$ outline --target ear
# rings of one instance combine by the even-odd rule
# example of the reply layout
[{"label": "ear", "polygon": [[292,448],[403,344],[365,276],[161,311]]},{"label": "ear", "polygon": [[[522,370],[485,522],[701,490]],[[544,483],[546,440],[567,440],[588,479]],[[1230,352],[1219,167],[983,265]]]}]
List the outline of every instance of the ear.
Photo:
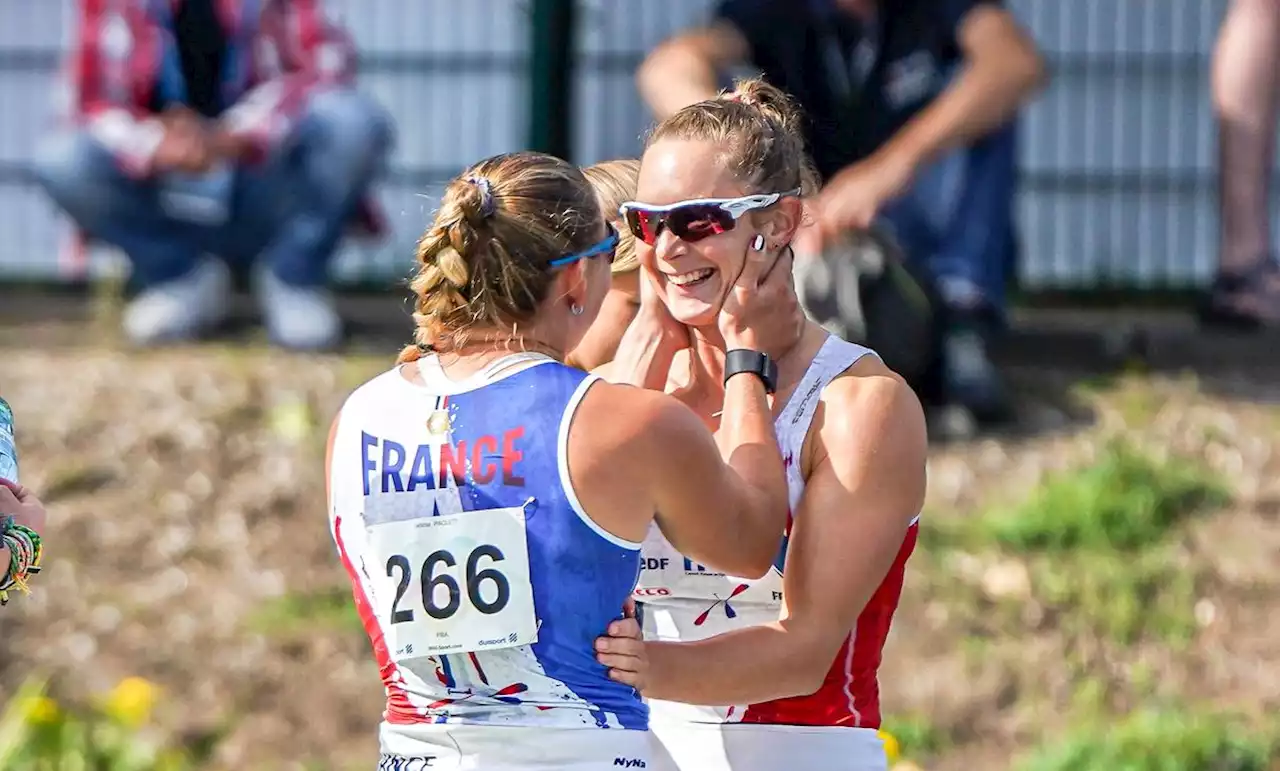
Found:
[{"label": "ear", "polygon": [[803,221],[804,209],[802,201],[794,197],[786,197],[777,202],[768,212],[768,218],[762,225],[761,231],[770,245],[778,246],[789,243],[794,239],[796,233]]},{"label": "ear", "polygon": [[587,259],[579,259],[562,267],[557,278],[560,290],[557,295],[566,308],[575,305],[585,308],[588,291],[587,286],[587,278],[585,272]]}]

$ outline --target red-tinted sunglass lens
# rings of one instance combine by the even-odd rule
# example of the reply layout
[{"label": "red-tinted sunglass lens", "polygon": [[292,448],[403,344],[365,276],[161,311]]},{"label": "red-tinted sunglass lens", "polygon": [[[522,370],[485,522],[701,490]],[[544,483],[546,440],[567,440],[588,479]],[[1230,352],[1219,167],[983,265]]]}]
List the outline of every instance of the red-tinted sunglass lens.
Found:
[{"label": "red-tinted sunglass lens", "polygon": [[731,215],[718,205],[710,204],[693,204],[675,209],[667,213],[666,224],[676,236],[688,242],[695,242],[731,230],[736,223]]},{"label": "red-tinted sunglass lens", "polygon": [[633,208],[626,211],[625,218],[628,228],[635,237],[645,243],[651,245],[656,242],[663,223],[663,213]]},{"label": "red-tinted sunglass lens", "polygon": [[650,245],[655,244],[663,228],[670,228],[673,234],[682,240],[693,242],[734,229],[735,222],[732,216],[717,204],[694,204],[667,211],[654,211],[642,209],[629,209],[626,214],[627,226],[636,238]]}]

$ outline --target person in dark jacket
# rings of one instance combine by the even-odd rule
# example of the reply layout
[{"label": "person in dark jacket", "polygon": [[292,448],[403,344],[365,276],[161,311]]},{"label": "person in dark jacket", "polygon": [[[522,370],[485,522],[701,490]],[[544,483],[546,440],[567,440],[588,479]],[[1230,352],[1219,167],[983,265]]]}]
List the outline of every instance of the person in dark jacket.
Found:
[{"label": "person in dark jacket", "polygon": [[841,235],[877,224],[887,226],[910,259],[928,268],[942,301],[941,381],[945,400],[984,414],[1002,413],[1006,402],[1001,382],[987,352],[990,335],[1004,323],[1004,291],[1015,242],[1013,215],[1016,169],[1016,114],[1045,82],[1045,67],[1034,43],[1000,1],[989,0],[723,0],[708,26],[682,33],[657,47],[637,73],[640,91],[660,120],[686,105],[714,96],[725,73],[747,65],[761,72],[767,80],[791,93],[808,113],[810,150],[826,185],[813,212],[817,226],[796,242],[799,251],[817,254]]}]

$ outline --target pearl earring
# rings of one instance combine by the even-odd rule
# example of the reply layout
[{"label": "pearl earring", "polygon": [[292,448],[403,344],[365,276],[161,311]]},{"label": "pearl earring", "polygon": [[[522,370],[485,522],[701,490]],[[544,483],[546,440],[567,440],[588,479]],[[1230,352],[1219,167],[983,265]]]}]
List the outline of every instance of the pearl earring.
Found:
[{"label": "pearl earring", "polygon": [[758,234],[753,238],[752,246],[755,251],[763,251],[765,242],[764,236]]}]

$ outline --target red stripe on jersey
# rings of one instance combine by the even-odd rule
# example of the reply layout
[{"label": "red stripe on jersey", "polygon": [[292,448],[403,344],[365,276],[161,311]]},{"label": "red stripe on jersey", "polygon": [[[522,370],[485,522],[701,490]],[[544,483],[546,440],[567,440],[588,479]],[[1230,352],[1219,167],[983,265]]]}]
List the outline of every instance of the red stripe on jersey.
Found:
[{"label": "red stripe on jersey", "polygon": [[858,618],[855,629],[841,646],[819,689],[812,694],[750,705],[743,716],[742,723],[820,726],[843,726],[879,729],[881,722],[877,673],[883,650],[902,592],[906,564],[917,543],[919,526],[917,521],[910,526],[892,566]]},{"label": "red stripe on jersey", "polygon": [[412,704],[407,693],[400,684],[401,676],[397,666],[390,656],[381,627],[360,578],[359,571],[350,558],[342,536],[341,517],[334,517],[334,535],[341,561],[353,586],[353,596],[361,623],[370,639],[380,674],[387,696],[387,703],[384,719],[391,724],[408,724],[429,723],[433,721]]}]

